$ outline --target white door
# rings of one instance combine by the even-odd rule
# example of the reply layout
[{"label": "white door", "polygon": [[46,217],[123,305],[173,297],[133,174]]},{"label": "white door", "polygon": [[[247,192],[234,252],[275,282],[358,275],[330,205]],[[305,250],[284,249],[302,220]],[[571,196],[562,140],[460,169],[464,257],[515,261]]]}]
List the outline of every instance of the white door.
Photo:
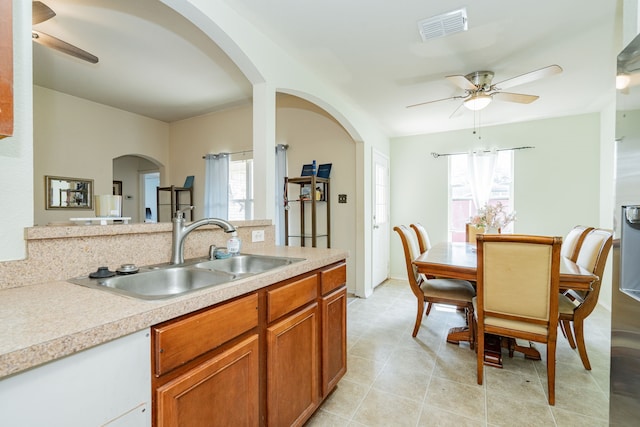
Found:
[{"label": "white door", "polygon": [[374,287],[382,283],[388,278],[389,272],[389,245],[390,233],[389,214],[390,210],[389,205],[389,159],[380,152],[373,150],[372,157],[372,175],[373,203],[372,210],[373,214],[372,223],[373,227],[372,232],[372,283]]}]

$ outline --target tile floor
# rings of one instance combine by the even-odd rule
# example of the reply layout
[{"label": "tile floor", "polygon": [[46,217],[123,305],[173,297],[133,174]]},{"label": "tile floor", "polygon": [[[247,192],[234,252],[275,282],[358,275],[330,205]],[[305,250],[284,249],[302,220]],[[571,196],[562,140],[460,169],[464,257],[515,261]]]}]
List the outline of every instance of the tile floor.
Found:
[{"label": "tile floor", "polygon": [[335,391],[309,421],[306,426],[515,426],[608,426],[609,354],[610,312],[598,307],[587,320],[587,347],[593,371],[585,371],[576,350],[572,350],[560,331],[557,348],[556,406],[549,406],[547,400],[545,345],[535,344],[543,355],[543,361],[530,361],[517,354],[512,359],[503,354],[504,369],[485,367],[484,385],[477,385],[475,353],[466,344],[454,345],[446,343],[445,336],[450,327],[464,325],[463,316],[445,306],[435,306],[423,322],[417,338],[411,336],[415,317],[416,301],[406,281],[390,280],[377,287],[370,299],[352,299],[348,306],[348,370]]}]

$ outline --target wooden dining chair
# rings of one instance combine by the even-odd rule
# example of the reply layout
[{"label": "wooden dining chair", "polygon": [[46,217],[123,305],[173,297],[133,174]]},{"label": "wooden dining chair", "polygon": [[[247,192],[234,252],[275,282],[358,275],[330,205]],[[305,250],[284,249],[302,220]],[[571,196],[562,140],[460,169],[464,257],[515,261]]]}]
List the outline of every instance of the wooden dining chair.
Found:
[{"label": "wooden dining chair", "polygon": [[420,223],[414,223],[409,226],[415,231],[419,246],[420,253],[423,253],[432,247],[428,233],[425,227]]},{"label": "wooden dining chair", "polygon": [[477,296],[474,300],[477,337],[477,380],[479,385],[483,383],[485,339],[485,333],[516,339],[520,339],[545,343],[547,347],[548,404],[555,405],[555,361],[558,313],[559,280],[561,237],[553,237],[522,235],[480,234],[477,239]]},{"label": "wooden dining chair", "polygon": [[[420,253],[424,253],[431,248],[431,244],[429,236],[427,231],[425,227],[420,223],[413,223],[409,225],[414,231],[416,235],[419,247]],[[432,307],[432,303],[428,303],[426,309],[426,316],[429,315]],[[436,277],[429,275],[424,275],[424,279],[433,279]]]},{"label": "wooden dining chair", "polygon": [[570,259],[571,261],[576,262],[580,249],[585,238],[590,231],[594,229],[594,227],[583,226],[581,225],[577,225],[569,231],[563,240],[561,251],[561,255]]},{"label": "wooden dining chair", "polygon": [[592,370],[587,353],[584,337],[584,321],[592,312],[597,304],[601,286],[601,280],[613,239],[613,231],[597,228],[590,231],[584,238],[575,263],[599,277],[591,286],[591,290],[582,292],[570,290],[559,296],[559,319],[561,330],[573,349],[577,347],[583,366],[588,370]]},{"label": "wooden dining chair", "polygon": [[404,253],[408,279],[411,289],[417,299],[417,314],[412,336],[416,337],[420,327],[424,313],[424,302],[431,303],[451,305],[466,311],[469,328],[468,340],[472,349],[474,348],[473,319],[473,310],[472,299],[475,295],[475,290],[471,283],[465,280],[449,279],[427,279],[422,275],[418,273],[416,268],[413,264],[413,260],[420,255],[419,248],[415,235],[404,224],[393,228],[401,237]]},{"label": "wooden dining chair", "polygon": [[476,244],[476,238],[477,234],[480,234],[485,232],[485,231],[484,227],[477,227],[474,225],[470,223],[466,223],[465,226],[465,241],[468,243]]}]

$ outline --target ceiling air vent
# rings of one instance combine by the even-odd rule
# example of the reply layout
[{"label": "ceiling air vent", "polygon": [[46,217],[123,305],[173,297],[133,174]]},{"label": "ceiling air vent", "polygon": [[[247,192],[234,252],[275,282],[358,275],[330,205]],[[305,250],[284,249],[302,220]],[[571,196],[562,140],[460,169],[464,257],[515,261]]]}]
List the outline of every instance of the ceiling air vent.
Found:
[{"label": "ceiling air vent", "polygon": [[418,26],[423,42],[432,39],[442,37],[462,31],[467,31],[468,27],[466,8],[461,9],[436,16],[419,21]]}]

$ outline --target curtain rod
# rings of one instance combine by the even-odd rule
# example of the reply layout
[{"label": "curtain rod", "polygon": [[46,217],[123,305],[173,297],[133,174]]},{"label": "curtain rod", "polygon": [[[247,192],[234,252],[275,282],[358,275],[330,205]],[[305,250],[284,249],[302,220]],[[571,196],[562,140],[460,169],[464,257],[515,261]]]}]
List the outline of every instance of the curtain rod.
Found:
[{"label": "curtain rod", "polygon": [[[254,151],[252,150],[246,150],[242,151],[228,153],[228,152],[219,153],[213,154],[215,153],[210,153],[207,155],[219,155],[223,154],[230,155],[238,154],[251,153]],[[206,155],[201,158],[206,159],[207,156]]]},{"label": "curtain rod", "polygon": [[[472,152],[474,153],[488,153],[494,151],[506,151],[513,150],[532,149],[536,147],[532,146],[523,146],[521,147],[505,148],[501,149],[491,150],[486,149],[475,151]],[[441,153],[431,152],[431,155],[435,158],[437,158],[443,156],[448,156],[464,154],[468,154],[467,152],[449,153]]]}]

